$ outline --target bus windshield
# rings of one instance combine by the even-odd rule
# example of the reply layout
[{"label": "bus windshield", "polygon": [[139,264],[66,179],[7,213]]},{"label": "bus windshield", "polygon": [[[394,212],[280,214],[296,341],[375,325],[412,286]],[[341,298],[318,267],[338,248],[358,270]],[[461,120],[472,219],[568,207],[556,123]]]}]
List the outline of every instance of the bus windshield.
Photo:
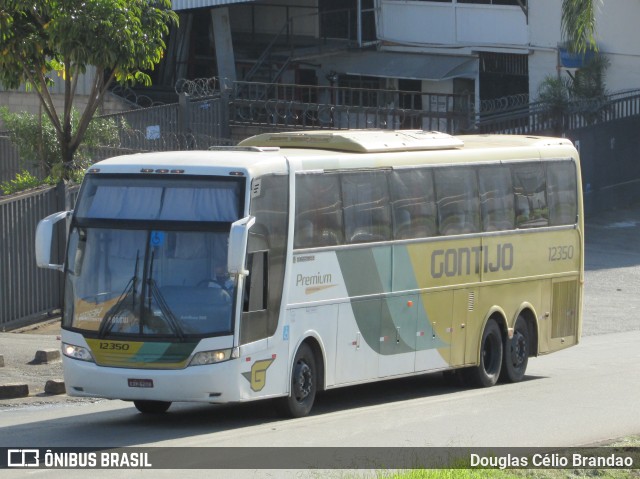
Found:
[{"label": "bus windshield", "polygon": [[120,180],[119,186],[111,179],[92,178],[87,182],[79,199],[70,234],[66,274],[65,327],[87,332],[101,338],[134,336],[183,338],[230,334],[233,330],[233,306],[237,283],[227,274],[227,255],[230,224],[238,218],[240,209],[240,184],[235,182],[179,182],[169,185],[154,181],[137,180],[132,183]]}]

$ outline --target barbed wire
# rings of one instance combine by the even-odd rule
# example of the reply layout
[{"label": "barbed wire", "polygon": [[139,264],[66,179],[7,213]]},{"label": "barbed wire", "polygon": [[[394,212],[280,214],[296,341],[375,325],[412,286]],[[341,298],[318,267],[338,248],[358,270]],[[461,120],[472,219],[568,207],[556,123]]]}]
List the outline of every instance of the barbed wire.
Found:
[{"label": "barbed wire", "polygon": [[110,91],[112,93],[133,106],[143,108],[147,108],[155,106],[160,106],[164,105],[164,102],[154,100],[149,96],[140,94],[128,87],[124,87],[120,85],[115,85]]},{"label": "barbed wire", "polygon": [[529,94],[527,93],[505,96],[493,99],[483,100],[480,103],[480,113],[496,113],[521,107],[525,107],[529,105]]},{"label": "barbed wire", "polygon": [[221,89],[226,89],[231,88],[232,82],[225,78],[212,77],[206,78],[187,79],[183,78],[178,80],[175,85],[175,91],[178,95],[185,94],[194,99],[209,97],[214,96],[220,93]]}]

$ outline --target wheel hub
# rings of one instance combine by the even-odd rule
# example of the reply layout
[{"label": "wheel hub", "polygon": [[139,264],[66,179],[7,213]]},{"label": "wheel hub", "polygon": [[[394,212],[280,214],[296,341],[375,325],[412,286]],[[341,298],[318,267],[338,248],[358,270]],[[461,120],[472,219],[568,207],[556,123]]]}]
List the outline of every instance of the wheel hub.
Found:
[{"label": "wheel hub", "polygon": [[304,400],[311,392],[313,385],[311,368],[304,362],[300,362],[296,365],[293,385],[294,389],[294,394],[297,400],[300,401]]},{"label": "wheel hub", "polygon": [[526,343],[525,337],[519,332],[515,332],[511,344],[511,359],[514,366],[518,367],[522,365],[526,357],[527,352]]}]

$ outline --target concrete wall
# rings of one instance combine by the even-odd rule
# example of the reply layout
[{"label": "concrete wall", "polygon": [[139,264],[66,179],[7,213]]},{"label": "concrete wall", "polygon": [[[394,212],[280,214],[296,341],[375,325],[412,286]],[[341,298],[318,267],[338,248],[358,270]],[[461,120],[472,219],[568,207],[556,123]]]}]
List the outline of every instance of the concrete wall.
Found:
[{"label": "concrete wall", "polygon": [[640,30],[637,25],[640,18],[640,2],[634,1],[602,0],[602,6],[596,10],[596,32],[600,51],[608,57],[611,63],[606,75],[606,84],[609,91],[617,91],[625,89],[640,88]]},{"label": "concrete wall", "polygon": [[464,45],[493,45],[526,46],[528,41],[525,15],[519,6],[512,6],[446,3],[437,3],[418,1],[379,0],[380,12],[378,19],[378,37],[384,41],[413,44],[411,43],[455,46]]},{"label": "concrete wall", "polygon": [[[596,0],[596,38],[600,52],[610,60],[610,66],[606,73],[605,84],[610,92],[640,88],[640,30],[637,23],[640,18],[640,2],[613,0]],[[532,52],[529,63],[531,98],[535,98],[539,84],[548,75],[558,74],[556,53],[552,52],[562,40],[561,33],[561,1],[529,0],[529,33]],[[566,75],[566,70],[560,70],[561,74]]]}]

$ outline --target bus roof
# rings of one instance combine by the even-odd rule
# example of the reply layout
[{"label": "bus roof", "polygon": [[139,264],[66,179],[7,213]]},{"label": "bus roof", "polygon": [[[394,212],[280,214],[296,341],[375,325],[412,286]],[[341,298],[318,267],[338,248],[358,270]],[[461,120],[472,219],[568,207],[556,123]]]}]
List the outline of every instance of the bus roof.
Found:
[{"label": "bus roof", "polygon": [[287,148],[300,148],[320,150],[332,150],[344,152],[373,153],[480,148],[533,147],[540,148],[545,146],[572,145],[568,139],[537,136],[507,135],[478,135],[454,136],[434,131],[410,130],[316,130],[312,131],[269,133],[254,136],[241,141],[238,146],[274,147]]},{"label": "bus roof", "polygon": [[118,156],[94,164],[89,171],[93,172],[126,174],[145,173],[181,173],[193,175],[247,175],[253,177],[271,173],[286,174],[292,169],[296,171],[304,170],[411,166],[431,164],[510,161],[541,158],[578,157],[571,141],[562,138],[510,135],[475,135],[453,136],[437,132],[427,132],[415,130],[318,130],[299,132],[265,133],[245,139],[236,147],[215,147],[210,150],[157,152]]},{"label": "bus roof", "polygon": [[288,173],[287,162],[278,148],[246,148],[222,147],[211,150],[172,151],[160,152],[140,153],[113,157],[99,162],[90,167],[89,172],[128,174],[162,172],[167,169],[169,173],[179,171],[184,174],[199,175],[235,175],[239,173],[255,176],[268,173]]},{"label": "bus roof", "polygon": [[239,145],[244,146],[273,146],[285,148],[308,148],[363,153],[436,150],[463,147],[463,142],[459,139],[447,134],[433,131],[411,130],[316,130],[314,131],[271,133],[261,134],[242,141]]}]

